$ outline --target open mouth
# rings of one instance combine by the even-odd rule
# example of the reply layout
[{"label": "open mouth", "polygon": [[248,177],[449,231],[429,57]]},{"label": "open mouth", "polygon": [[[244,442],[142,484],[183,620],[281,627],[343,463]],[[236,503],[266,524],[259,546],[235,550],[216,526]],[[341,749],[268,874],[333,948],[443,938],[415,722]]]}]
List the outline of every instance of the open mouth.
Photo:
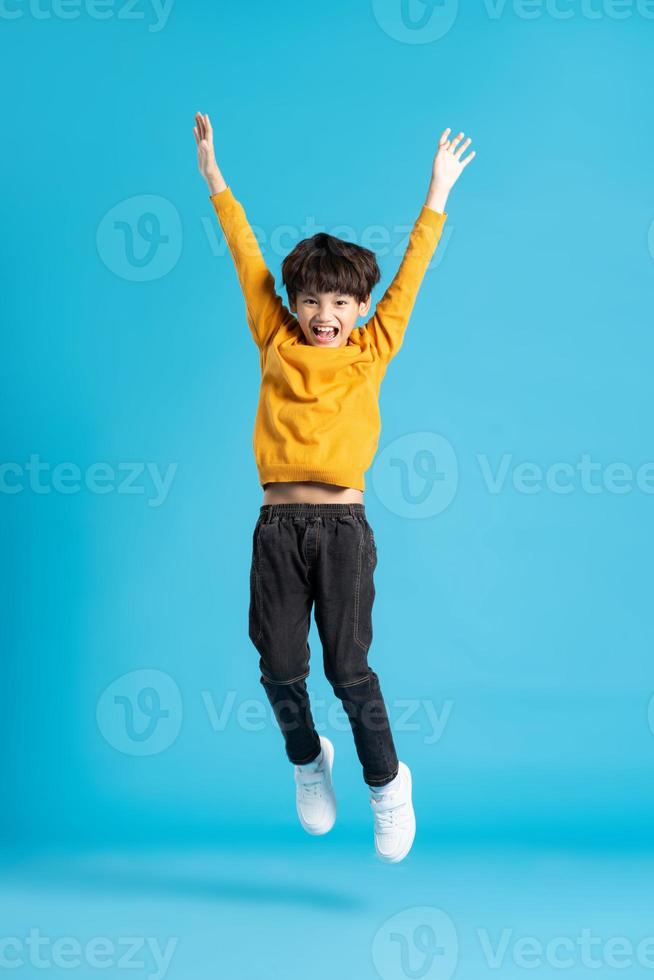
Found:
[{"label": "open mouth", "polygon": [[313,326],[311,330],[320,343],[328,343],[335,339],[339,331],[339,327],[319,327]]}]

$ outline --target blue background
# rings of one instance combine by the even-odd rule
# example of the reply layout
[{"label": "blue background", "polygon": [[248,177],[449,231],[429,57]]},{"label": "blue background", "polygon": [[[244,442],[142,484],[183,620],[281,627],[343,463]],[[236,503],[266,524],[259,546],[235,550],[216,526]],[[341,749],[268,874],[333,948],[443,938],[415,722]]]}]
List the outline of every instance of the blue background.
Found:
[{"label": "blue background", "polygon": [[[449,196],[447,225],[433,268],[428,271],[402,349],[383,383],[381,452],[401,438],[413,494],[424,489],[413,459],[435,432],[450,444],[457,463],[447,474],[450,503],[422,514],[381,467],[368,472],[365,504],[379,548],[371,664],[380,676],[401,757],[412,767],[419,836],[399,875],[427,867],[429,848],[563,848],[567,854],[593,850],[600,862],[617,848],[649,850],[654,838],[654,737],[649,721],[652,651],[651,561],[654,495],[636,486],[620,494],[600,485],[611,463],[637,468],[652,461],[653,138],[649,121],[654,25],[635,5],[620,19],[609,6],[545,8],[527,18],[517,5],[449,4],[452,27],[431,43],[393,36],[401,3],[213,4],[177,0],[163,26],[143,1],[133,14],[98,20],[82,5],[78,17],[37,16],[24,4],[0,19],[4,108],[2,168],[2,462],[14,465],[0,493],[3,551],[3,833],[14,854],[132,846],[232,848],[245,862],[255,846],[270,854],[287,842],[290,863],[321,845],[327,878],[340,848],[353,848],[343,871],[387,875],[373,864],[371,814],[353,742],[344,718],[322,672],[315,626],[310,636],[316,721],[336,745],[339,821],[328,841],[300,840],[291,771],[259,679],[258,656],[246,633],[251,534],[262,499],[251,446],[260,371],[235,274],[197,165],[192,128],[196,109],[212,115],[219,165],[257,230],[274,276],[306,221],[353,228],[355,241],[377,224],[390,236],[376,301],[399,264],[402,240],[424,200],[439,133],[447,126],[471,135],[477,155]],[[143,491],[57,492],[51,469],[66,461],[85,473],[95,464],[173,467],[172,485],[161,504],[146,470],[134,482]],[[601,466],[593,494],[575,476],[570,493],[520,491],[510,477],[519,463],[577,465],[585,453]],[[141,687],[156,687],[170,732],[147,745],[128,736],[125,710],[102,695],[116,679],[136,710]],[[152,258],[136,225],[146,211],[160,221]],[[494,472],[508,455],[510,475],[496,494],[485,481],[480,456]],[[31,454],[50,467],[41,494],[30,486],[26,466]],[[251,725],[237,712],[254,699],[263,720]],[[281,878],[266,869],[256,877],[276,897]],[[425,702],[445,723],[435,740]],[[148,729],[137,709],[134,731]]]}]

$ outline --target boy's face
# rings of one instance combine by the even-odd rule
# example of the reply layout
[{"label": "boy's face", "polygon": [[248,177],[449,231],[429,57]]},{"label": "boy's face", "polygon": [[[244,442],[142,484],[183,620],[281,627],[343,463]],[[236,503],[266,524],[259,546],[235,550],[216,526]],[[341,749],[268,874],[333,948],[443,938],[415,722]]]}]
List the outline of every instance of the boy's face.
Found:
[{"label": "boy's face", "polygon": [[[354,296],[337,293],[308,293],[298,292],[295,303],[291,305],[291,311],[296,314],[306,343],[318,347],[340,347],[346,344],[359,316],[365,316],[370,309],[371,297],[361,304]],[[328,329],[318,330],[319,326]]]}]

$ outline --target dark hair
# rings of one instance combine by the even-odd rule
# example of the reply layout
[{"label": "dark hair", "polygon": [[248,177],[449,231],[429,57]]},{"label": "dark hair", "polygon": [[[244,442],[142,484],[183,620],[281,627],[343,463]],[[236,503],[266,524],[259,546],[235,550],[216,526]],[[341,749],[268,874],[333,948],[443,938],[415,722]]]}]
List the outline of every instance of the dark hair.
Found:
[{"label": "dark hair", "polygon": [[298,292],[334,292],[352,296],[360,302],[365,302],[375,285],[380,281],[381,275],[374,252],[363,247],[325,233],[320,233],[300,241],[284,259],[281,268],[283,281],[291,304],[295,303]]}]

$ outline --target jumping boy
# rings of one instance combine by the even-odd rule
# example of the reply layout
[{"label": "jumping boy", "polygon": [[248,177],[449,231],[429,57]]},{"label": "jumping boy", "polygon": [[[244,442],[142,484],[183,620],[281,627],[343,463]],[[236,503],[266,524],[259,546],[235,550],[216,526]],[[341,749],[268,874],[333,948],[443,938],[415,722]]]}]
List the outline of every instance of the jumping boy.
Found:
[{"label": "jumping boy", "polygon": [[377,396],[388,365],[400,348],[422,279],[441,236],[447,214],[444,209],[451,188],[476,152],[462,156],[471,141],[461,133],[449,140],[449,128],[442,133],[433,165],[427,198],[414,225],[399,270],[368,321],[360,328],[355,322],[369,313],[372,289],[382,278],[373,251],[322,232],[299,242],[282,263],[282,277],[290,306],[283,305],[242,206],[224,180],[215,158],[212,127],[208,115],[196,113],[194,130],[199,167],[231,253],[245,301],[246,319],[260,355],[261,383],[252,445],[264,500],[253,532],[250,577],[249,636],[259,654],[260,678],[284,737],[286,755],[294,766],[297,814],[304,829],[311,834],[327,834],[336,820],[336,802],[332,779],[334,747],[330,739],[318,735],[313,722],[305,680],[309,673],[309,631],[312,606],[323,650],[324,673],[347,713],[374,817],[375,852],[382,861],[399,862],[409,853],[415,834],[411,771],[397,756],[378,676],[368,665],[377,549],[363,502],[364,476],[375,455],[381,427]]}]

